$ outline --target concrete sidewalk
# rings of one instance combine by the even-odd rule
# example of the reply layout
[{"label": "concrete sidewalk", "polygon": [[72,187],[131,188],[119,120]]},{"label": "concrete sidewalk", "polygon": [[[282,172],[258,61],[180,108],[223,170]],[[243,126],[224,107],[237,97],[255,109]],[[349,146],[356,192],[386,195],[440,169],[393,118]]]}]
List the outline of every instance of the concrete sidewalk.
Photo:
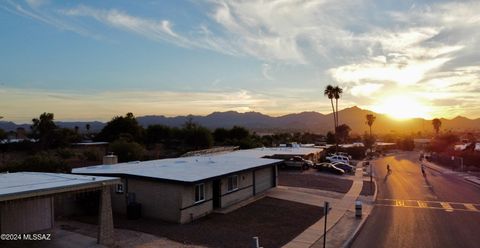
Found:
[{"label": "concrete sidewalk", "polygon": [[[358,163],[353,183],[349,191],[340,199],[314,194],[311,192],[301,192],[297,191],[293,192],[287,187],[281,187],[269,193],[269,196],[286,200],[294,201],[317,206],[324,206],[324,202],[327,201],[330,203],[331,209],[328,215],[327,227],[327,231],[337,224],[347,211],[352,209],[362,189],[363,183],[363,171],[362,164]],[[324,218],[322,218],[283,247],[290,248],[311,247],[315,245],[317,241],[323,242],[320,240],[323,236],[324,228]]]},{"label": "concrete sidewalk", "polygon": [[472,175],[467,172],[462,172],[456,171],[450,170],[452,169],[445,168],[432,162],[426,161],[426,160],[422,162],[426,165],[425,166],[440,173],[445,174],[455,175],[462,178],[467,181],[476,185],[480,186],[480,179],[476,176]]}]

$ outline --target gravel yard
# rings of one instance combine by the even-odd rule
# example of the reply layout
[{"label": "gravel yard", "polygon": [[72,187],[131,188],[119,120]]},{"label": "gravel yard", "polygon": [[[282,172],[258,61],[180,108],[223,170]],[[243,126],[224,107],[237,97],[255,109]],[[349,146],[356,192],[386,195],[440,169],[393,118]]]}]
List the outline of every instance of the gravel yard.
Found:
[{"label": "gravel yard", "polygon": [[124,218],[115,218],[115,228],[129,229],[168,238],[175,241],[186,244],[201,245],[211,247],[250,247],[251,243],[252,237],[259,236],[261,247],[279,247],[283,246],[321,218],[323,215],[323,208],[282,200],[266,197],[228,214],[211,214],[192,223],[182,225],[163,222],[158,220],[143,219],[139,220],[128,220]]},{"label": "gravel yard", "polygon": [[312,173],[312,171],[288,171],[280,170],[279,173],[279,185],[286,186],[307,188],[325,190],[337,192],[342,193],[346,193],[350,188],[353,182],[352,180],[342,179],[337,176],[324,173]]},{"label": "gravel yard", "polygon": [[369,196],[374,195],[375,189],[375,185],[374,183],[370,184],[370,181],[365,181],[364,179],[362,189],[360,195]]}]

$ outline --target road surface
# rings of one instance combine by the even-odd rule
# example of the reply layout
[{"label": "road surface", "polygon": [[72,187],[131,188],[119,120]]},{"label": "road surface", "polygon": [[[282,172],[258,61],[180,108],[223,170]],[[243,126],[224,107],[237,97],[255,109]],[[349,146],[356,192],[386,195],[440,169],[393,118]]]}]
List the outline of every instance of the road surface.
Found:
[{"label": "road surface", "polygon": [[[419,163],[419,152],[408,152],[393,156],[385,157],[376,161],[374,167],[378,188],[378,192],[376,205],[358,236],[354,241],[352,247],[480,247],[480,187],[468,183],[451,174],[442,174],[433,170],[426,168],[426,178],[422,176]],[[393,172],[387,175],[387,163]]]}]

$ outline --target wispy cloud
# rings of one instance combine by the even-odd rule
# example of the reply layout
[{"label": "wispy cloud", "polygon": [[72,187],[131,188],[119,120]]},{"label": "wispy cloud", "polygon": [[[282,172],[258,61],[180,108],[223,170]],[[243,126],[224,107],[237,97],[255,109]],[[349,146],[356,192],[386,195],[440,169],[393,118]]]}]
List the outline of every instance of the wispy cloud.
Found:
[{"label": "wispy cloud", "polygon": [[171,42],[181,46],[187,46],[190,42],[186,39],[173,31],[172,23],[168,20],[159,20],[159,21],[142,18],[127,14],[126,12],[114,9],[108,10],[100,10],[85,6],[80,6],[75,8],[58,11],[66,16],[79,17],[90,17],[100,22],[113,27],[144,36],[154,40],[161,40]]},{"label": "wispy cloud", "polygon": [[[110,35],[105,30],[116,30],[129,35],[136,35],[157,42],[164,42],[188,49],[202,49],[228,55],[254,58],[260,71],[263,82],[274,85],[282,80],[276,65],[307,68],[319,76],[317,88],[327,83],[338,83],[347,89],[341,102],[368,105],[373,103],[367,96],[378,93],[380,97],[387,97],[397,90],[409,94],[417,94],[420,100],[431,104],[452,102],[447,113],[462,113],[463,107],[480,115],[480,109],[474,111],[474,103],[480,104],[472,94],[479,94],[474,89],[480,89],[480,69],[475,65],[480,64],[480,33],[478,28],[480,24],[480,2],[476,1],[417,3],[405,9],[404,3],[393,4],[387,9],[378,2],[366,0],[340,1],[331,0],[313,1],[298,0],[266,1],[241,1],[209,0],[197,2],[203,8],[195,15],[201,15],[200,22],[178,24],[181,20],[156,14],[143,15],[128,9],[114,8],[71,4],[64,6],[45,0],[29,0],[22,2],[7,0],[0,4],[3,10],[61,29],[97,38]],[[243,93],[224,92],[220,94],[208,93],[179,93],[163,92],[145,99],[133,99],[134,105],[157,97],[172,100],[160,103],[170,107],[164,110],[175,109],[174,103],[185,109],[192,106],[205,108],[207,113],[215,106],[221,109],[264,110],[271,112],[281,112],[280,105],[289,105],[289,111],[319,109],[323,104],[315,95],[301,101],[303,95],[276,91],[260,94],[254,89],[248,89]],[[295,84],[282,83],[290,86],[285,92],[295,92],[299,87],[308,92],[312,86],[295,82],[308,80],[308,76],[294,78]],[[206,83],[216,87],[219,82],[210,80]],[[118,99],[113,95],[103,92],[110,99]],[[242,102],[227,102],[242,97]],[[459,104],[456,99],[463,99],[465,104]],[[252,97],[244,100],[242,94]],[[184,99],[184,104],[174,98]],[[139,92],[148,96],[149,91]]]}]

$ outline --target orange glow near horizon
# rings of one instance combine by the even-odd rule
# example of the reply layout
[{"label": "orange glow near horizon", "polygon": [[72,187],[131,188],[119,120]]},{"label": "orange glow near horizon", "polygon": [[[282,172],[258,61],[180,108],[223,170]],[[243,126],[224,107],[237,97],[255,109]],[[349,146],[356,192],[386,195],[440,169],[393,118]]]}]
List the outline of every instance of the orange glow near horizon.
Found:
[{"label": "orange glow near horizon", "polygon": [[427,119],[431,118],[431,114],[432,110],[429,106],[422,102],[417,100],[414,96],[400,95],[394,95],[392,96],[386,96],[382,99],[376,104],[371,106],[371,109],[376,112],[386,114],[390,116],[395,119],[402,120],[412,118],[423,118]]}]

